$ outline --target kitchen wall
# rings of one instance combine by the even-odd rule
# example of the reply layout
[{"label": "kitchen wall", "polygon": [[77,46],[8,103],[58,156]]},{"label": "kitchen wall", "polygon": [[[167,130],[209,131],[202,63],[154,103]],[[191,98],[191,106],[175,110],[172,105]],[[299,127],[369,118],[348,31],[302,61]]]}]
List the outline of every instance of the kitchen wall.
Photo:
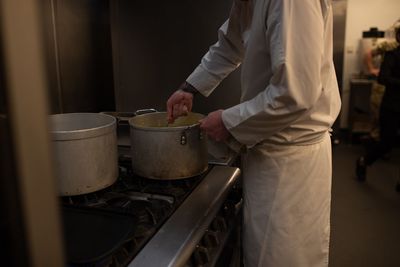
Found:
[{"label": "kitchen wall", "polygon": [[347,128],[348,124],[348,111],[350,91],[350,78],[352,75],[360,72],[359,47],[359,43],[362,36],[362,31],[366,31],[371,27],[378,27],[379,29],[384,30],[391,26],[396,20],[400,18],[400,0],[348,0],[345,46],[343,82],[342,87],[342,101],[343,103],[340,124],[341,128]]},{"label": "kitchen wall", "polygon": [[333,6],[333,57],[335,68],[340,89],[342,89],[341,86],[342,82],[344,57],[343,58],[344,50],[345,36],[347,13],[347,0],[333,0],[332,4]]},{"label": "kitchen wall", "polygon": [[55,0],[44,0],[42,9],[44,13],[44,27],[47,34],[47,51],[50,92],[50,104],[52,113],[67,112],[96,112],[115,109],[113,77],[110,20],[110,0],[81,0],[77,1]]},{"label": "kitchen wall", "polygon": [[[202,56],[217,39],[217,30],[229,15],[230,8],[232,1],[218,1],[208,0],[198,1],[182,0],[158,1],[156,5],[152,2],[124,0],[114,0],[111,7],[112,17],[113,51],[115,90],[117,111],[132,111],[143,108],[155,108],[159,110],[165,110],[166,101],[168,97],[186,78],[199,63]],[[195,99],[194,111],[205,113],[221,108],[225,108],[238,103],[240,94],[239,74],[237,71],[227,78],[220,86],[207,100],[200,96]]]},{"label": "kitchen wall", "polygon": [[[342,83],[344,59],[343,55],[344,53],[345,32],[346,28],[347,10],[347,0],[332,0],[333,8],[333,58],[340,91],[342,93]],[[339,138],[340,126],[340,115],[335,122],[333,126],[333,137],[335,140]]]},{"label": "kitchen wall", "polygon": [[[216,41],[218,28],[224,21],[228,15],[232,1],[214,1],[210,0],[200,1],[178,0],[164,2],[162,1],[156,5],[150,3],[125,0],[116,0],[111,2],[111,15],[116,107],[118,111],[132,111],[137,109],[154,107],[159,110],[165,110],[165,102],[168,97],[183,81],[199,63],[201,58],[208,49],[208,47]],[[240,73],[238,69],[228,77],[211,96],[206,99],[200,96],[195,99],[194,110],[205,114],[216,109],[229,107],[239,102],[240,94]],[[334,0],[334,58],[340,85],[342,76],[347,0]],[[339,128],[337,122],[334,128]]]}]

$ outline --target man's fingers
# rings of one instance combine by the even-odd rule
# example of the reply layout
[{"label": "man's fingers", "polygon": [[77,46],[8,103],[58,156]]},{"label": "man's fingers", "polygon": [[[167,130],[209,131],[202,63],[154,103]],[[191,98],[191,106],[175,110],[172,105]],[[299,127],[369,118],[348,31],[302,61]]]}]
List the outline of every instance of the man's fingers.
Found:
[{"label": "man's fingers", "polygon": [[223,124],[221,117],[222,111],[223,110],[217,110],[219,111],[212,112],[206,117],[200,120],[199,119],[200,125],[200,129],[204,131],[211,139],[218,141],[222,141],[226,139],[229,135],[229,133]]},{"label": "man's fingers", "polygon": [[188,113],[188,108],[184,102],[181,107],[181,115],[187,115]]},{"label": "man's fingers", "polygon": [[168,118],[169,120],[172,116],[172,106],[170,100],[168,100],[167,103],[167,110]]},{"label": "man's fingers", "polygon": [[179,104],[175,104],[174,106],[173,104],[172,117],[175,118],[179,116]]},{"label": "man's fingers", "polygon": [[186,104],[185,104],[187,108],[187,109],[189,113],[192,109],[192,106],[193,102],[191,101],[186,101]]},{"label": "man's fingers", "polygon": [[168,122],[170,122],[170,123],[174,121],[174,103],[176,103],[177,102],[176,97],[176,93],[175,93],[168,99],[167,104],[167,112]]},{"label": "man's fingers", "polygon": [[191,111],[192,107],[192,95],[189,93],[183,92],[179,90],[178,90],[168,99],[167,104],[167,118],[169,122],[173,122],[177,117],[186,115]]}]

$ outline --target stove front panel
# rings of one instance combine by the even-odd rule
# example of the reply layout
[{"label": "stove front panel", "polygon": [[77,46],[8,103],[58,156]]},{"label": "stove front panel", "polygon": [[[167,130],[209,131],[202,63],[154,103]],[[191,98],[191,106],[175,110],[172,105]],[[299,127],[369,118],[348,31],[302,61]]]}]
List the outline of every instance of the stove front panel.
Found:
[{"label": "stove front panel", "polygon": [[132,261],[128,267],[155,266],[198,266],[207,264],[214,260],[210,257],[212,251],[216,251],[215,247],[220,243],[224,242],[225,234],[229,229],[233,218],[236,217],[238,208],[235,204],[240,205],[240,201],[232,205],[228,205],[227,197],[235,183],[237,182],[241,171],[238,168],[230,167],[215,166],[206,176],[195,189],[166,222],[162,226],[153,237]]}]

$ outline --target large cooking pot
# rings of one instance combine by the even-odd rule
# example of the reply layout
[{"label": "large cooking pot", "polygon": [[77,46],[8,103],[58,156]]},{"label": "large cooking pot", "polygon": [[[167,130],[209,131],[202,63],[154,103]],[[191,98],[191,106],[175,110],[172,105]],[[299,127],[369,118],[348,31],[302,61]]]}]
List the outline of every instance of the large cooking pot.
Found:
[{"label": "large cooking pot", "polygon": [[116,119],[109,115],[97,113],[68,113],[62,114],[50,115],[52,129],[51,133],[53,142],[56,168],[60,195],[64,196],[68,196],[84,194],[100,190],[114,183],[118,176],[118,166],[116,124]]},{"label": "large cooking pot", "polygon": [[200,130],[199,121],[204,115],[196,113],[190,113],[186,116],[180,117],[172,124],[167,123],[167,112],[155,112],[132,117],[129,121],[130,126],[131,146],[132,166],[135,173],[141,176],[157,179],[179,179],[191,177],[203,173],[207,168],[208,164],[206,135]]},{"label": "large cooking pot", "polygon": [[130,132],[129,119],[135,116],[139,115],[153,112],[157,112],[157,110],[153,109],[142,109],[134,112],[130,112],[110,111],[101,112],[99,113],[110,115],[116,118],[117,124],[117,142],[118,146],[123,147],[130,147]]}]

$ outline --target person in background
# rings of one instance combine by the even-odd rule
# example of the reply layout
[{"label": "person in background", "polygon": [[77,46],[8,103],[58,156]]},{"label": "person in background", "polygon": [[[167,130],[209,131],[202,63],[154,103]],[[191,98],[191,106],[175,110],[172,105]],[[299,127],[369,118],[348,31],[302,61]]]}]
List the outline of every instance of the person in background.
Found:
[{"label": "person in background", "polygon": [[[379,74],[380,66],[384,56],[385,52],[394,49],[397,45],[396,41],[385,41],[377,45],[377,47],[368,51],[365,56],[365,59],[367,63],[370,74],[372,76],[373,82],[371,90],[370,103],[371,129],[368,137],[372,142],[376,142],[380,140],[379,114],[380,107],[383,95],[384,95],[385,87],[376,80]],[[375,61],[375,64],[371,63]]]},{"label": "person in background", "polygon": [[[366,181],[367,166],[372,165],[375,161],[389,152],[396,142],[397,132],[400,125],[400,46],[397,46],[394,50],[388,51],[384,54],[384,59],[381,66],[378,78],[378,82],[385,86],[385,91],[381,103],[379,115],[380,129],[380,141],[369,146],[368,145],[366,154],[358,158],[356,162],[356,176],[359,181]],[[399,44],[400,42],[400,24],[396,29],[396,39]]]},{"label": "person in background", "polygon": [[398,45],[396,41],[394,32],[396,27],[399,23],[397,20],[385,33],[385,38],[379,38],[381,39],[374,38],[372,41],[374,47],[366,49],[363,58],[363,62],[365,67],[363,71],[366,76],[373,81],[371,90],[370,103],[371,129],[368,135],[363,138],[364,140],[369,141],[375,142],[379,141],[380,137],[379,116],[379,112],[381,103],[385,88],[384,86],[376,81],[377,77],[378,77],[381,63],[382,63],[385,52],[395,49]]},{"label": "person in background", "polygon": [[243,192],[244,204],[243,235],[244,263],[245,267],[285,267],[289,266],[304,267],[328,267],[330,228],[331,179],[332,171],[330,129],[340,110],[340,97],[333,63],[332,40],[332,8],[330,0],[234,0],[229,18],[218,31],[218,40],[203,57],[200,64],[181,86],[167,101],[168,118],[170,122],[179,116],[184,115],[192,109],[193,94],[199,93],[207,97],[226,76],[241,65],[241,103],[227,109],[211,112],[201,122],[200,126],[212,140],[222,141],[233,137],[248,149],[242,156]]}]

